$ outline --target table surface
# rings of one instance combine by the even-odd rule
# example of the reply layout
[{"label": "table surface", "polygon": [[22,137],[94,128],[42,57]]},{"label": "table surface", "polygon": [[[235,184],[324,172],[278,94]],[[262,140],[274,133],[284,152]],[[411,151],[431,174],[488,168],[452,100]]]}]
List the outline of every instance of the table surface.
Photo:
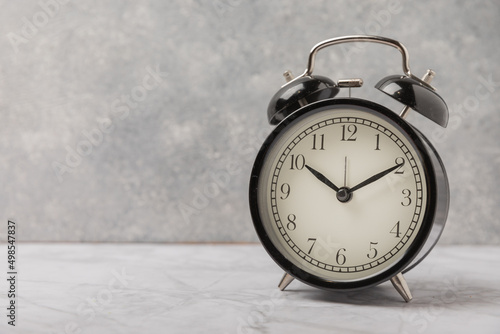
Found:
[{"label": "table surface", "polygon": [[[8,326],[4,313],[0,327],[0,333],[275,333],[500,333],[500,247],[488,246],[439,246],[417,267],[405,275],[414,297],[410,303],[405,303],[388,281],[376,287],[354,292],[329,292],[316,289],[294,280],[284,292],[276,288],[282,273],[260,245],[134,244],[72,244],[20,243],[18,249],[17,319],[15,327]],[[0,284],[3,313],[8,301],[6,279],[2,279]]]}]

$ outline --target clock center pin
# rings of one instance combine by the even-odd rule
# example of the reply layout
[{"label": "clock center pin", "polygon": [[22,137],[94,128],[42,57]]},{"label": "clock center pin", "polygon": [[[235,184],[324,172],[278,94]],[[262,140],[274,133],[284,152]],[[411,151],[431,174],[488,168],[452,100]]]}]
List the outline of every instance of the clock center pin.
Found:
[{"label": "clock center pin", "polygon": [[350,201],[352,197],[352,194],[347,187],[344,187],[340,188],[336,195],[337,198],[340,202],[345,203]]}]

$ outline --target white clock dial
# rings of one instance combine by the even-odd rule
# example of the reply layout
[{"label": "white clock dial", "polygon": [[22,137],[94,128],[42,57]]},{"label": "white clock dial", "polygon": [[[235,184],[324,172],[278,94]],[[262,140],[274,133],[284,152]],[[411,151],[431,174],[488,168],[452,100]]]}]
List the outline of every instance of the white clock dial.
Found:
[{"label": "white clock dial", "polygon": [[273,142],[265,158],[259,179],[258,207],[264,228],[276,249],[298,268],[328,281],[354,281],[368,278],[389,268],[403,256],[421,228],[427,201],[426,179],[419,153],[410,139],[389,118],[362,108],[342,107],[305,114],[286,127]]}]

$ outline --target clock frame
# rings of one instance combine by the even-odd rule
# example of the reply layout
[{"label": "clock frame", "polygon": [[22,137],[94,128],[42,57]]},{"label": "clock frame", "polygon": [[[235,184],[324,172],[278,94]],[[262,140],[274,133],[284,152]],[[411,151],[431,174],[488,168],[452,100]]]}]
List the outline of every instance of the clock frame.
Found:
[{"label": "clock frame", "polygon": [[[449,205],[449,187],[445,168],[437,152],[429,141],[421,132],[404,120],[411,108],[442,127],[447,127],[449,116],[447,105],[430,84],[435,75],[434,71],[430,70],[420,79],[411,72],[409,65],[409,55],[405,46],[395,40],[379,36],[354,35],[329,39],[316,44],[310,51],[306,70],[295,79],[289,70],[284,73],[287,82],[272,98],[267,111],[269,123],[277,126],[267,138],[257,156],[251,175],[249,193],[250,209],[255,228],[262,243],[269,254],[285,272],[279,286],[282,291],[296,278],[304,283],[320,288],[334,290],[352,290],[370,287],[389,280],[407,302],[413,299],[403,274],[412,269],[427,256],[439,239],[446,221]],[[365,270],[371,271],[365,276],[352,275],[346,279],[320,274],[306,266],[278,243],[275,231],[267,229],[266,225],[271,225],[269,212],[265,213],[262,208],[270,205],[261,190],[261,183],[263,168],[274,153],[274,147],[277,141],[303,119],[329,109],[342,108],[367,111],[371,116],[382,119],[404,137],[416,153],[418,161],[425,176],[422,180],[425,184],[425,195],[420,195],[425,202],[423,217],[415,228],[416,235],[407,241],[408,245],[397,250],[392,260],[388,260],[385,266],[378,264]],[[314,68],[316,55],[319,50],[334,45],[353,42],[376,43],[392,47],[401,52],[403,75],[393,75],[385,77],[376,84],[376,88],[405,105],[404,109],[398,114],[378,104],[366,100],[351,98],[351,89],[363,86],[363,80],[359,78],[349,79],[341,79],[335,82],[329,78],[312,74]],[[314,177],[336,192],[336,199],[342,203],[347,203],[354,197],[353,193],[402,167],[404,162],[400,162],[373,175],[358,184],[347,187],[344,174],[344,187],[339,187],[313,167],[303,164]],[[349,89],[349,98],[335,98],[342,88]],[[323,136],[317,144],[315,136],[312,145],[323,145]],[[342,140],[350,140],[345,138],[346,128],[342,129]],[[313,246],[317,239],[308,237],[307,241],[313,241]],[[344,166],[347,171],[347,155]],[[347,238],[351,238],[351,234],[347,233]],[[372,244],[378,243],[370,242],[370,252]],[[290,160],[293,168],[294,160]],[[343,228],[349,230],[349,226]]]}]

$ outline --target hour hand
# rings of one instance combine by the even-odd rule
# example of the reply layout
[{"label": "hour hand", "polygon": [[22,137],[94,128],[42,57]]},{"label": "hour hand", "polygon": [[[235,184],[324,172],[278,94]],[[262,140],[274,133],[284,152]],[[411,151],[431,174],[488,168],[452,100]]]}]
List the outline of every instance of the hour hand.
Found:
[{"label": "hour hand", "polygon": [[304,166],[319,180],[332,189],[336,192],[340,191],[338,190],[340,189],[322,174],[313,168],[307,165]]}]

